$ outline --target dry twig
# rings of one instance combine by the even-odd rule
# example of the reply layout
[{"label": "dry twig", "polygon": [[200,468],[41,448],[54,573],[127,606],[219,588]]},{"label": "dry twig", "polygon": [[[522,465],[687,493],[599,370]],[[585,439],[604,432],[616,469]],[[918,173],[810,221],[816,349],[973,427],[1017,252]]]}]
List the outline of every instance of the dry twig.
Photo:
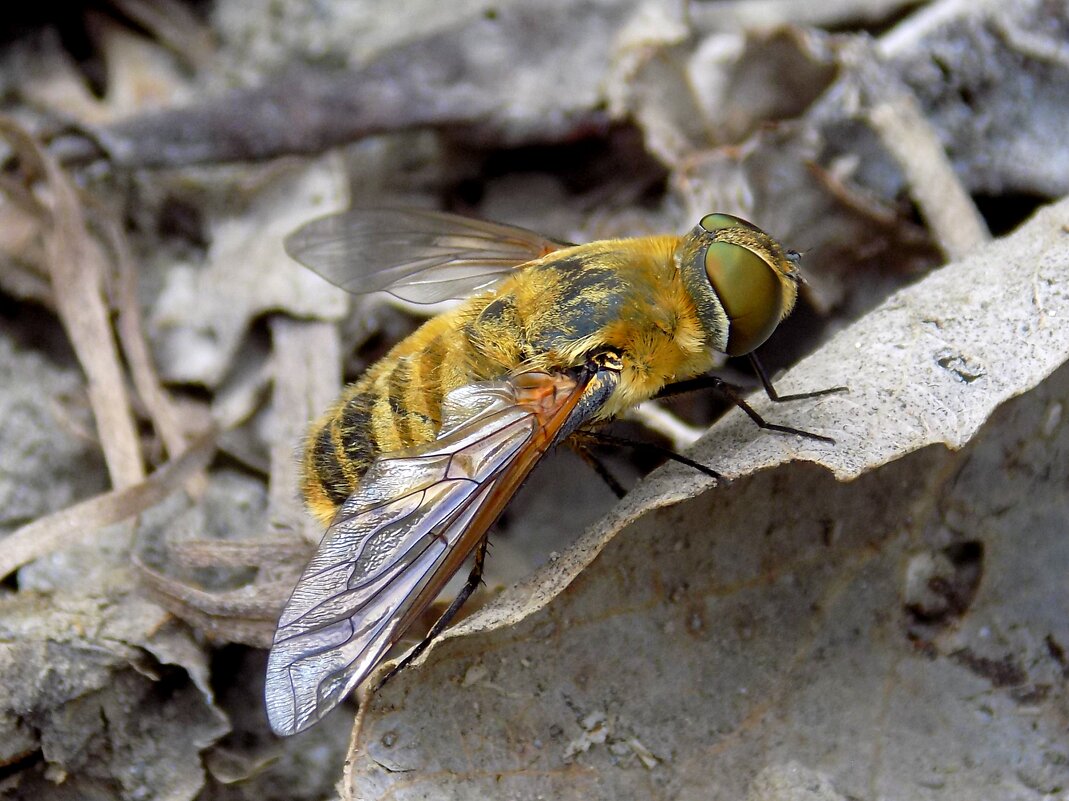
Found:
[{"label": "dry twig", "polygon": [[210,433],[203,436],[180,457],[168,463],[141,482],[111,491],[81,502],[21,527],[4,539],[4,547],[0,554],[0,578],[37,559],[86,541],[106,526],[132,518],[158,503],[182,486],[185,481],[207,466],[215,452],[215,434]]}]

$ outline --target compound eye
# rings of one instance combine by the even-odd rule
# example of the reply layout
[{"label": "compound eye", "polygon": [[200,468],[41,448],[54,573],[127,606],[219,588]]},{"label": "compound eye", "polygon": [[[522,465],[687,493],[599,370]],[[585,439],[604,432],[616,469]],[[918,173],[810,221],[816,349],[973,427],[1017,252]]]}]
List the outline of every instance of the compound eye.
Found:
[{"label": "compound eye", "polygon": [[711,213],[702,218],[699,223],[700,227],[710,233],[728,228],[737,227],[744,227],[757,232],[763,233],[756,226],[741,218],[731,215],[723,213]]},{"label": "compound eye", "polygon": [[[730,322],[726,353],[731,356],[743,355],[754,350],[766,341],[782,318],[784,299],[780,280],[772,266],[752,251],[740,245],[715,241],[708,246],[705,256],[706,273],[725,310]],[[710,217],[725,217],[729,215],[708,215],[702,222],[702,227]]]}]

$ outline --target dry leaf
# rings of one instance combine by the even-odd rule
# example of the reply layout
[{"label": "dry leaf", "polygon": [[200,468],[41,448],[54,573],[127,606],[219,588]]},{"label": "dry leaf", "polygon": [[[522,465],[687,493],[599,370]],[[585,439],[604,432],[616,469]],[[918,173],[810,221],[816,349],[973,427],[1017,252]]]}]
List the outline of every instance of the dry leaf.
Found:
[{"label": "dry leaf", "polygon": [[19,348],[4,336],[0,341],[0,372],[4,377],[0,398],[0,517],[0,527],[8,531],[31,520],[62,508],[81,498],[104,490],[108,482],[96,444],[91,438],[92,420],[84,394],[83,380],[76,368],[56,366],[40,355]]},{"label": "dry leaf", "polygon": [[162,609],[132,596],[110,598],[64,594],[45,598],[30,592],[0,600],[0,672],[5,678],[0,696],[0,730],[4,731],[2,760],[6,765],[27,759],[41,760],[44,770],[24,769],[11,776],[7,788],[23,798],[55,797],[57,784],[71,797],[93,797],[105,787],[115,796],[186,801],[196,796],[205,782],[199,753],[225,733],[227,722],[213,705],[206,684],[206,664],[188,631],[171,629]]},{"label": "dry leaf", "polygon": [[203,436],[179,457],[166,464],[141,482],[92,497],[20,527],[3,540],[4,547],[0,554],[0,578],[5,577],[18,568],[50,554],[67,549],[91,539],[106,527],[118,522],[130,520],[174,493],[189,479],[207,466],[215,452],[214,435]]},{"label": "dry leaf", "polygon": [[210,248],[205,265],[176,265],[168,272],[165,286],[154,306],[151,323],[155,330],[154,342],[162,376],[168,380],[217,386],[227,373],[252,319],[264,313],[281,310],[296,316],[336,321],[345,315],[348,299],[344,293],[292,261],[283,250],[282,239],[303,221],[344,208],[349,198],[339,159],[329,156],[305,165],[290,165],[255,193],[249,208],[213,222]]}]

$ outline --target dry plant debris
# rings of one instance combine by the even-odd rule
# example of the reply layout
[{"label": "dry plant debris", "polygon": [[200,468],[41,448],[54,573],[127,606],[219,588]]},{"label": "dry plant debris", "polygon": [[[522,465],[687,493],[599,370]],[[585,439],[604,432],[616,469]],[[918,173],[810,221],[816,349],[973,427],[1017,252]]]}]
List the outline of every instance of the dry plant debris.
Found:
[{"label": "dry plant debris", "polygon": [[[219,0],[209,4],[115,0],[0,24],[0,577],[0,792],[15,798],[229,799],[416,798],[1031,799],[1056,797],[1069,787],[1066,553],[1069,270],[1069,12],[1047,0],[871,0],[666,3],[653,0],[483,0],[333,3]],[[307,734],[282,742],[269,735],[262,707],[263,654],[282,603],[319,535],[295,496],[296,453],[303,430],[353,374],[416,324],[410,310],[347,297],[287,260],[280,240],[300,222],[350,204],[438,206],[523,225],[574,241],[681,229],[711,209],[743,215],[807,255],[805,304],[767,350],[785,392],[846,383],[851,394],[783,406],[754,401],[764,416],[835,436],[833,447],[762,434],[733,412],[687,452],[735,479],[726,489],[674,466],[656,471],[619,504],[566,454],[534,478],[509,509],[489,565],[499,571],[473,613],[359,711],[343,708]],[[649,427],[683,448],[711,419],[702,399],[642,414]]]}]

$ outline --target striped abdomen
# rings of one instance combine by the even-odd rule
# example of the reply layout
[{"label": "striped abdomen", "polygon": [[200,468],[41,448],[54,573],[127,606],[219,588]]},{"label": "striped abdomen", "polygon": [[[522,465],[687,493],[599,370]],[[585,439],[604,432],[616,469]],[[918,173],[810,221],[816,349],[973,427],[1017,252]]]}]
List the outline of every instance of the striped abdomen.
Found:
[{"label": "striped abdomen", "polygon": [[[440,429],[442,400],[448,391],[480,379],[470,368],[481,360],[472,351],[471,342],[455,329],[454,312],[433,319],[399,344],[354,383],[348,386],[337,402],[312,428],[304,455],[302,489],[308,507],[319,519],[329,523],[338,507],[356,488],[361,478],[376,457],[432,440]],[[503,367],[491,368],[494,375],[502,375]]]},{"label": "striped abdomen", "polygon": [[303,488],[305,498],[312,512],[325,521],[330,521],[338,507],[355,489],[360,479],[376,456],[433,439],[441,422],[427,403],[433,403],[436,410],[441,406],[441,395],[436,382],[423,383],[413,380],[411,359],[380,361],[359,381],[349,386],[329,413],[313,427],[305,454]]}]

